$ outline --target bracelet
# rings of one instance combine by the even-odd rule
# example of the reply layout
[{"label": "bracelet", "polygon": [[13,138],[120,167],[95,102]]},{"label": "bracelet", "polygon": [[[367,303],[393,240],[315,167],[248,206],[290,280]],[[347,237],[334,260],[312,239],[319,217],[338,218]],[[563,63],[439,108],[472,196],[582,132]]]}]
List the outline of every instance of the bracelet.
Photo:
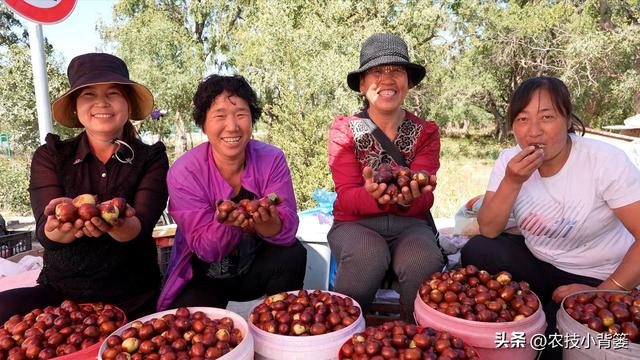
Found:
[{"label": "bracelet", "polygon": [[631,291],[625,287],[621,284],[612,276],[609,277],[609,278],[614,284],[620,288],[625,291]]}]

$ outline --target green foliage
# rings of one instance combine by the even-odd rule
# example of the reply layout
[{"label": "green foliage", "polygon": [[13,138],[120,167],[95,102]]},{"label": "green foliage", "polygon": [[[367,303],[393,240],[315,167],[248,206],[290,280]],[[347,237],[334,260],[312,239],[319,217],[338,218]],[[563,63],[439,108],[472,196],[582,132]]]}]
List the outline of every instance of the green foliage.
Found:
[{"label": "green foliage", "polygon": [[[39,143],[39,135],[30,52],[27,42],[29,35],[22,25],[4,5],[0,5],[0,76],[1,80],[0,85],[0,133],[8,134],[12,150],[18,153],[31,153]],[[52,46],[45,41],[44,45],[47,67],[47,73],[50,99],[54,99],[66,89],[67,85],[66,77],[60,69],[60,61],[55,57]],[[74,134],[74,131],[61,127],[54,123],[52,132],[64,135]]]},{"label": "green foliage", "polygon": [[191,99],[205,66],[202,46],[187,29],[184,16],[172,7],[159,5],[152,1],[119,1],[114,10],[116,22],[111,26],[101,26],[101,35],[103,39],[115,45],[116,52],[128,65],[132,78],[148,86],[154,95],[156,107],[167,111],[167,115],[158,121],[147,120],[139,124],[141,132],[159,134],[161,139],[165,139],[174,131],[176,123],[183,124],[189,113]]},{"label": "green foliage", "polygon": [[454,2],[451,8],[453,17],[449,31],[451,48],[447,55],[445,71],[440,72],[443,91],[435,101],[434,112],[437,117],[450,121],[463,116],[475,116],[470,122],[484,123],[490,115],[500,138],[505,138],[508,132],[505,114],[510,95],[519,83],[532,76],[549,75],[561,78],[566,82],[574,98],[576,113],[580,114],[587,124],[596,127],[603,124],[616,123],[638,110],[639,101],[640,27],[638,23],[638,1],[608,1],[609,11],[600,14],[600,1],[591,0],[582,2],[543,2],[477,1]]},{"label": "green foliage", "polygon": [[[266,133],[265,140],[282,148],[287,155],[293,178],[299,208],[304,209],[316,205],[309,195],[317,188],[334,188],[327,164],[327,137],[330,123],[337,114],[355,113],[361,104],[358,95],[346,87],[346,74],[359,66],[358,55],[362,41],[376,31],[407,32],[405,39],[420,50],[418,58],[432,60],[435,56],[429,40],[437,30],[437,17],[442,15],[437,8],[414,2],[398,3],[394,1],[329,1],[320,3],[301,0],[287,2],[263,0],[257,1],[243,15],[243,20],[231,32],[230,61],[241,75],[245,76],[260,95],[265,109],[260,129]],[[425,113],[427,108],[422,98],[412,98],[410,107],[419,114]]]},{"label": "green foliage", "polygon": [[[0,83],[0,132],[8,134],[14,150],[19,153],[31,153],[39,144],[39,135],[33,79],[29,50],[26,44],[17,43],[8,47],[6,52],[0,52],[0,78],[4,79]],[[68,88],[66,77],[59,69],[60,63],[50,55],[47,60],[47,71],[50,99],[54,99]],[[54,122],[52,132],[59,134],[64,138],[73,134],[77,131],[62,127]]]},{"label": "green foliage", "polygon": [[458,159],[479,160],[485,160],[491,162],[498,158],[499,153],[504,149],[514,145],[508,142],[499,142],[494,138],[490,136],[479,134],[468,133],[463,136],[456,136],[442,137],[441,144],[441,162],[445,162]]},{"label": "green foliage", "polygon": [[20,42],[24,43],[27,38],[27,31],[23,28],[21,23],[14,16],[12,11],[7,8],[4,4],[0,3],[0,46],[7,46],[19,43]]},{"label": "green foliage", "polygon": [[0,212],[4,212],[14,214],[27,215],[31,213],[28,191],[30,160],[24,157],[17,157],[10,159],[0,157],[0,185]]},{"label": "green foliage", "polygon": [[473,197],[485,193],[492,168],[500,152],[511,144],[498,142],[493,136],[470,134],[460,137],[441,137],[441,166],[438,172],[438,184],[434,193],[435,200],[432,212],[435,218],[451,218],[463,204]]}]

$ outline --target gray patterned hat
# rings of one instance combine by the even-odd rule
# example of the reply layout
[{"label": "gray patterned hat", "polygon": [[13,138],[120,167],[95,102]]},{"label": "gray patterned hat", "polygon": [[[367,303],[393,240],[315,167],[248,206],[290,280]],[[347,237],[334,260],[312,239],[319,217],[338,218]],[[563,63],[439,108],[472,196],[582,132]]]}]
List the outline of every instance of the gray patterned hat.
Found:
[{"label": "gray patterned hat", "polygon": [[382,65],[400,65],[406,68],[409,80],[409,85],[412,87],[416,85],[425,77],[426,71],[424,66],[410,62],[406,42],[400,37],[394,34],[382,33],[375,33],[364,41],[360,54],[360,68],[347,74],[347,82],[350,89],[359,92],[360,78],[362,73],[371,68]]}]

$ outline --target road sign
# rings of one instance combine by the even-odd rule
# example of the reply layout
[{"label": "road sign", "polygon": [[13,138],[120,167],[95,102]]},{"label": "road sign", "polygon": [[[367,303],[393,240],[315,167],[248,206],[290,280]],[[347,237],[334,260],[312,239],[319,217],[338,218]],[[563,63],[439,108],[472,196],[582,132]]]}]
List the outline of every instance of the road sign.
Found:
[{"label": "road sign", "polygon": [[52,24],[60,22],[66,18],[73,10],[76,4],[77,0],[3,0],[7,5],[16,12],[26,18],[34,22],[44,24]]}]

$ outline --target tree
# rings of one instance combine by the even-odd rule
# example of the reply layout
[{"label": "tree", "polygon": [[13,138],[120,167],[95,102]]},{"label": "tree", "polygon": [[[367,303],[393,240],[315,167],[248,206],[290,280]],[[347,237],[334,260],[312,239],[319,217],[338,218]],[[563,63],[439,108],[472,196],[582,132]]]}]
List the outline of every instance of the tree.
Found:
[{"label": "tree", "polygon": [[4,47],[20,43],[25,43],[29,35],[20,22],[20,21],[15,18],[12,11],[8,9],[5,5],[0,3],[0,47]]},{"label": "tree", "polygon": [[[168,114],[160,120],[148,120],[140,124],[142,131],[159,134],[161,139],[166,139],[176,128],[185,129],[185,119],[188,115],[189,104],[196,85],[204,69],[202,46],[195,39],[185,26],[183,15],[168,2],[162,6],[152,1],[125,1],[118,2],[114,8],[114,24],[110,26],[101,25],[101,38],[113,45],[117,54],[127,63],[133,79],[147,85],[154,95],[156,107],[166,110]],[[177,144],[183,145],[184,132],[177,137]],[[184,146],[176,146],[178,156],[184,150]]]},{"label": "tree", "polygon": [[257,136],[282,148],[288,156],[299,206],[305,208],[314,205],[309,195],[316,187],[333,188],[327,164],[327,134],[329,125],[336,114],[357,112],[361,99],[346,87],[346,74],[358,67],[358,55],[362,41],[375,32],[394,32],[408,41],[413,60],[427,67],[427,76],[421,85],[410,91],[406,107],[424,118],[433,118],[442,125],[463,127],[494,125],[498,139],[505,139],[509,131],[506,116],[507,101],[517,85],[530,76],[549,75],[564,79],[572,92],[577,111],[590,126],[616,123],[640,107],[640,65],[639,0],[510,1],[506,0],[437,1],[419,0],[329,0],[321,2],[306,0],[277,1],[273,0],[119,0],[114,9],[114,26],[102,27],[103,36],[129,64],[134,78],[150,86],[160,107],[170,111],[161,123],[144,122],[143,128],[163,134],[191,126],[185,119],[197,81],[204,73],[219,72],[235,73],[245,76],[257,91],[264,106],[264,114],[256,129]]},{"label": "tree", "polygon": [[[329,125],[337,114],[349,114],[358,111],[361,99],[346,86],[346,75],[359,66],[359,52],[362,41],[375,32],[394,32],[404,37],[414,49],[414,60],[427,63],[428,69],[438,63],[439,52],[432,49],[432,43],[447,15],[441,7],[422,1],[330,1],[320,2],[300,0],[288,1],[259,0],[243,12],[242,18],[230,33],[229,59],[241,75],[245,76],[260,95],[264,106],[264,115],[258,127],[265,140],[285,150],[292,172],[298,205],[303,209],[314,205],[310,195],[316,188],[334,188],[327,164],[327,138]],[[412,102],[411,109],[420,114],[428,113],[427,99],[431,91],[427,87]]]},{"label": "tree", "polygon": [[[451,30],[452,37],[447,67],[451,70],[441,78],[444,85],[435,113],[439,117],[452,120],[462,115],[477,116],[475,121],[491,117],[495,124],[497,138],[504,139],[509,131],[506,116],[506,108],[510,95],[519,83],[532,76],[548,75],[560,77],[566,82],[573,94],[577,111],[590,126],[619,122],[622,115],[629,112],[633,97],[639,84],[637,75],[638,41],[637,11],[631,11],[623,4],[600,6],[602,1],[551,2],[545,3],[522,1],[456,1],[451,4],[453,19]],[[615,23],[624,23],[624,26],[613,28]]]},{"label": "tree", "polygon": [[567,48],[567,59],[563,72],[563,76],[571,87],[579,112],[591,127],[620,123],[625,118],[635,113],[640,113],[640,25],[638,21],[640,14],[640,2],[636,0],[608,2],[601,0],[586,3],[582,8],[591,33],[577,37]]},{"label": "tree", "polygon": [[157,107],[167,110],[167,115],[161,120],[154,122],[146,121],[141,124],[142,130],[160,134],[162,140],[174,132],[176,136],[175,148],[177,157],[184,150],[185,132],[190,132],[195,128],[190,119],[191,100],[199,80],[204,76],[205,72],[220,71],[227,68],[227,62],[220,55],[226,43],[224,37],[226,33],[225,28],[233,26],[240,13],[240,7],[234,2],[215,0],[196,0],[192,1],[170,0],[163,1],[145,0],[120,0],[114,7],[114,24],[110,26],[100,25],[102,39],[113,45],[117,53],[127,62],[135,79],[149,86],[155,97]]},{"label": "tree", "polygon": [[[13,146],[17,152],[30,153],[39,145],[38,127],[32,69],[28,44],[28,35],[23,26],[4,5],[0,5],[0,65],[0,78],[4,79],[0,83],[0,132],[8,133]],[[55,57],[53,47],[45,41],[45,51],[50,99],[55,98],[67,89],[67,83],[66,76],[59,70],[61,66],[59,60]],[[74,131],[62,127],[56,124],[52,127],[55,133],[66,135],[73,134]]]}]

